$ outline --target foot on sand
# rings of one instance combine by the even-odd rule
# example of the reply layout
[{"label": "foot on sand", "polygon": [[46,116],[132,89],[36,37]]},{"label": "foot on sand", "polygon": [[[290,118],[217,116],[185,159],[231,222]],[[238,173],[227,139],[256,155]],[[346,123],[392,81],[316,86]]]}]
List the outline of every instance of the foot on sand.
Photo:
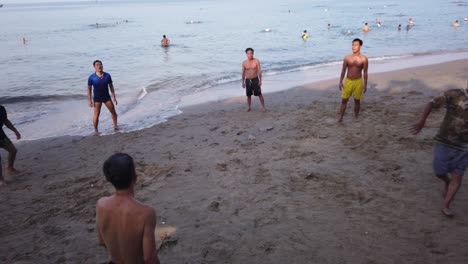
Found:
[{"label": "foot on sand", "polygon": [[7,168],[7,173],[11,174],[15,174],[21,172],[17,170],[18,169],[12,168]]},{"label": "foot on sand", "polygon": [[246,112],[250,112],[251,110],[251,108],[247,108]]},{"label": "foot on sand", "polygon": [[449,208],[445,208],[441,209],[441,211],[445,216],[450,218],[454,216],[454,215]]},{"label": "foot on sand", "polygon": [[262,110],[262,112],[266,112],[266,108],[262,108],[261,112]]},{"label": "foot on sand", "polygon": [[120,127],[114,127],[114,131],[120,131]]}]

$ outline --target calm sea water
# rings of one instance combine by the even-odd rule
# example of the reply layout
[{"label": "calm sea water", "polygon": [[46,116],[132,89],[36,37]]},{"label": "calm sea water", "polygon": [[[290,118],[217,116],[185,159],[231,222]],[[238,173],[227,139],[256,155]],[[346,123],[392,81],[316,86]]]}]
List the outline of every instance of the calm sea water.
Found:
[{"label": "calm sea water", "polygon": [[[268,76],[301,70],[311,65],[341,61],[344,55],[350,52],[350,41],[357,36],[364,40],[363,52],[370,57],[383,59],[408,54],[466,49],[468,45],[468,24],[462,21],[468,14],[468,1],[435,1],[417,0],[371,1],[357,0],[353,1],[303,0],[283,1],[267,0],[249,1],[245,0],[233,1],[159,0],[155,1],[106,1],[68,2],[49,4],[6,4],[0,11],[0,104],[5,105],[11,118],[27,139],[32,139],[62,135],[89,134],[92,129],[92,111],[87,105],[86,92],[87,78],[93,72],[92,61],[100,58],[104,63],[104,70],[111,74],[117,91],[119,122],[125,131],[144,128],[163,121],[168,117],[179,113],[178,106],[182,98],[212,89],[223,89],[221,84],[239,81],[241,65],[246,47],[253,47]],[[107,112],[104,108],[101,126],[102,132],[110,132],[111,126]],[[404,26],[411,16],[416,24],[411,30],[396,31],[398,23]],[[172,47],[160,48],[159,42],[164,33],[171,39]],[[371,33],[363,34],[360,29],[365,21],[373,27]],[[299,37],[305,28],[310,34],[307,42]],[[462,26],[456,30],[450,26],[457,18]],[[374,21],[377,17],[384,23],[378,28]],[[28,40],[25,46],[20,40],[24,37]],[[332,29],[327,29],[328,22],[332,24]]]}]

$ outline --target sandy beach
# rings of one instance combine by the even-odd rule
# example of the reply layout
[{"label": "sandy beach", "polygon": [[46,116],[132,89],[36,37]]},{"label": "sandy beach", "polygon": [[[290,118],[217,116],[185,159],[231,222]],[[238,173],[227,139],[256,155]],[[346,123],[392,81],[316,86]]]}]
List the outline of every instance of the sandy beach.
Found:
[{"label": "sandy beach", "polygon": [[[468,187],[465,181],[452,206],[456,217],[448,220],[439,211],[442,200],[442,184],[432,173],[432,139],[439,127],[444,111],[432,113],[422,133],[416,137],[409,134],[409,126],[415,122],[430,99],[444,90],[465,87],[468,77],[468,59],[459,61],[370,75],[368,91],[363,101],[360,120],[352,122],[352,102],[342,125],[335,122],[340,100],[338,79],[310,84],[277,93],[268,93],[268,87],[264,88],[267,112],[261,113],[257,98],[253,99],[253,112],[245,113],[245,96],[183,109],[184,113],[150,129],[99,137],[63,137],[16,143],[19,150],[17,164],[22,173],[6,177],[9,184],[0,190],[0,263],[106,263],[106,249],[98,247],[95,230],[95,202],[101,197],[112,193],[112,186],[105,181],[101,168],[104,159],[116,152],[127,152],[135,158],[139,177],[136,193],[138,199],[155,207],[158,214],[159,255],[162,263],[402,263],[468,263]],[[1,151],[2,161],[6,161],[6,153]]]}]

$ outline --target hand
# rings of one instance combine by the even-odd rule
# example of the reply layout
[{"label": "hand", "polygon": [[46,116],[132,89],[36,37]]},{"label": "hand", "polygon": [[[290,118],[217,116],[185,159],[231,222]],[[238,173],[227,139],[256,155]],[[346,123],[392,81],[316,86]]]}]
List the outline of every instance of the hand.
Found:
[{"label": "hand", "polygon": [[115,97],[113,99],[115,105],[119,104],[118,103]]},{"label": "hand", "polygon": [[367,86],[364,86],[363,89],[363,93],[366,93],[367,89]]},{"label": "hand", "polygon": [[261,89],[262,83],[262,81],[260,79],[258,85]]},{"label": "hand", "polygon": [[242,81],[242,86],[245,90],[246,86],[245,83],[246,82]]},{"label": "hand", "polygon": [[340,82],[339,86],[339,90],[342,91],[343,87],[344,87],[342,82]]},{"label": "hand", "polygon": [[414,135],[418,134],[422,129],[424,127],[424,123],[423,122],[419,122],[414,125],[412,125],[410,129],[410,133]]},{"label": "hand", "polygon": [[89,107],[92,108],[93,108],[93,103],[90,99],[88,102]]},{"label": "hand", "polygon": [[21,138],[21,134],[19,132],[15,132],[17,139],[18,140],[22,139]]}]

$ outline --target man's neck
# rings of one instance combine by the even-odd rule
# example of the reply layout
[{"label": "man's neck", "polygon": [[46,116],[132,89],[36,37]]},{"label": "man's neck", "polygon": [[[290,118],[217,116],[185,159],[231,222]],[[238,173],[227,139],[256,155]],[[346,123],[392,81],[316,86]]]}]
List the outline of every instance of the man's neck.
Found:
[{"label": "man's neck", "polygon": [[360,55],[360,51],[356,52],[353,52],[353,55],[359,56]]},{"label": "man's neck", "polygon": [[134,190],[132,186],[131,188],[123,190],[116,190],[114,194],[116,195],[114,196],[123,197],[129,197],[133,198],[134,196]]},{"label": "man's neck", "polygon": [[103,75],[103,71],[96,71],[96,74],[99,75]]}]

